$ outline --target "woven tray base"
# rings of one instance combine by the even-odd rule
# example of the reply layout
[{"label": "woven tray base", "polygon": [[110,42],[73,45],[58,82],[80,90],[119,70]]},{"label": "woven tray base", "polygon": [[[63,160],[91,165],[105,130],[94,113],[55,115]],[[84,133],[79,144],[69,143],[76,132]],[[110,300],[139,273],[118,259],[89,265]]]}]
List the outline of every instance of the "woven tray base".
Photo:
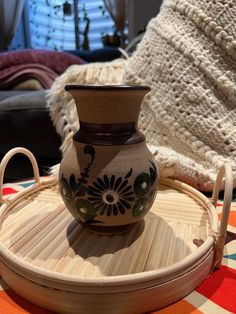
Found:
[{"label": "woven tray base", "polygon": [[[172,303],[188,294],[207,277],[215,265],[220,267],[232,194],[232,169],[227,163],[220,171],[215,184],[212,199],[208,199],[199,192],[187,185],[171,179],[161,179],[157,197],[151,210],[143,220],[127,233],[112,236],[92,234],[85,230],[72,218],[59,196],[57,183],[53,177],[44,182],[40,179],[36,160],[30,152],[23,148],[16,148],[8,152],[0,164],[0,203],[3,203],[0,209],[0,273],[4,281],[19,294],[33,303],[60,313],[100,313],[105,314],[140,313],[152,311]],[[24,153],[30,160],[33,167],[36,184],[23,192],[18,193],[13,199],[4,203],[2,199],[2,187],[5,168],[11,157],[17,153]],[[225,177],[225,196],[221,223],[219,227],[215,208],[224,173]]]}]

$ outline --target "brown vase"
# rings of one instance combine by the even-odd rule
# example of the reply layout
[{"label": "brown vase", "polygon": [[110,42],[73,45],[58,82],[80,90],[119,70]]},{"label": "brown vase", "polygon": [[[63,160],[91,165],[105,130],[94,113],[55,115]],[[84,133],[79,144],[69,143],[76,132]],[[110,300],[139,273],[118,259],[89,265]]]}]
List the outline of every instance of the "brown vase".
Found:
[{"label": "brown vase", "polygon": [[143,218],[152,206],[157,191],[158,171],[155,159],[146,146],[145,137],[137,128],[138,118],[142,101],[145,94],[149,92],[151,88],[144,86],[120,86],[68,85],[64,88],[74,97],[80,122],[80,128],[73,138],[73,144],[64,157],[61,163],[59,175],[59,185],[61,195],[68,209],[77,220],[90,231],[110,234],[128,231],[130,227]]}]

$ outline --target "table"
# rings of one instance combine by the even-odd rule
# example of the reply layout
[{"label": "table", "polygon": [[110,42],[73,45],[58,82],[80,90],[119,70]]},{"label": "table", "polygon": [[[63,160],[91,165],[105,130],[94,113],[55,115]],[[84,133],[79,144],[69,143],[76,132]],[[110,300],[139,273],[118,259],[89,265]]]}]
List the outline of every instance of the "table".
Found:
[{"label": "table", "polygon": [[[205,279],[203,283],[194,291],[183,299],[165,308],[152,313],[174,314],[178,313],[185,314],[195,314],[202,313],[213,314],[236,313],[236,195],[234,195],[230,213],[227,237],[224,252],[224,256],[220,270],[214,270],[209,277]],[[7,286],[0,277],[0,314],[21,314],[25,313],[40,314],[48,314],[52,312],[35,305],[27,301],[18,295]],[[34,181],[30,180],[11,184],[5,184],[3,190],[3,194],[7,200],[16,193],[32,185]],[[217,210],[219,218],[221,217],[222,200],[219,200],[217,204]]]}]

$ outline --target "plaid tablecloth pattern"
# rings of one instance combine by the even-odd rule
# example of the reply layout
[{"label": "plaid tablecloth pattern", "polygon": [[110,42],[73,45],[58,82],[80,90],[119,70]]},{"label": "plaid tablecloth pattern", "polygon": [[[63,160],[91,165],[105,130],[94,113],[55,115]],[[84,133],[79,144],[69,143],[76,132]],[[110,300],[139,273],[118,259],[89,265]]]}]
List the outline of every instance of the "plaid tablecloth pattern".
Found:
[{"label": "plaid tablecloth pattern", "polygon": [[[213,271],[211,275],[203,281],[201,285],[198,287],[190,294],[183,299],[165,308],[153,313],[168,314],[197,314],[201,313],[212,314],[236,313],[236,195],[234,195],[230,213],[227,235],[224,251],[224,256],[222,265],[220,269]],[[21,314],[25,313],[40,314],[48,314],[53,312],[44,309],[29,302],[18,295],[4,283],[0,276],[0,314]],[[5,184],[3,190],[3,194],[6,199],[23,190],[33,184],[34,181],[25,181],[12,184]],[[217,211],[220,219],[221,216],[222,200],[219,200],[217,204]]]}]

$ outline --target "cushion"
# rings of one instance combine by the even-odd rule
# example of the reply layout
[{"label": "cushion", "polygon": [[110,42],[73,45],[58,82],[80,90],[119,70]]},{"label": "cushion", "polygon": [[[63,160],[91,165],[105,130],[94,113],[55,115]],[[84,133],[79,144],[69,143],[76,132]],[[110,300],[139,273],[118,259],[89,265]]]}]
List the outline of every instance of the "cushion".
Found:
[{"label": "cushion", "polygon": [[[55,130],[50,117],[48,108],[46,105],[46,90],[41,90],[37,91],[0,91],[0,158],[10,149],[19,146],[29,149],[35,156],[39,164],[42,175],[46,173],[41,169],[43,167],[47,169],[61,159],[59,148],[61,144],[61,141]],[[25,160],[11,169],[11,173],[7,176],[12,179],[12,180],[32,176],[32,170],[28,163]],[[21,173],[23,169],[28,169],[22,173]]]}]

